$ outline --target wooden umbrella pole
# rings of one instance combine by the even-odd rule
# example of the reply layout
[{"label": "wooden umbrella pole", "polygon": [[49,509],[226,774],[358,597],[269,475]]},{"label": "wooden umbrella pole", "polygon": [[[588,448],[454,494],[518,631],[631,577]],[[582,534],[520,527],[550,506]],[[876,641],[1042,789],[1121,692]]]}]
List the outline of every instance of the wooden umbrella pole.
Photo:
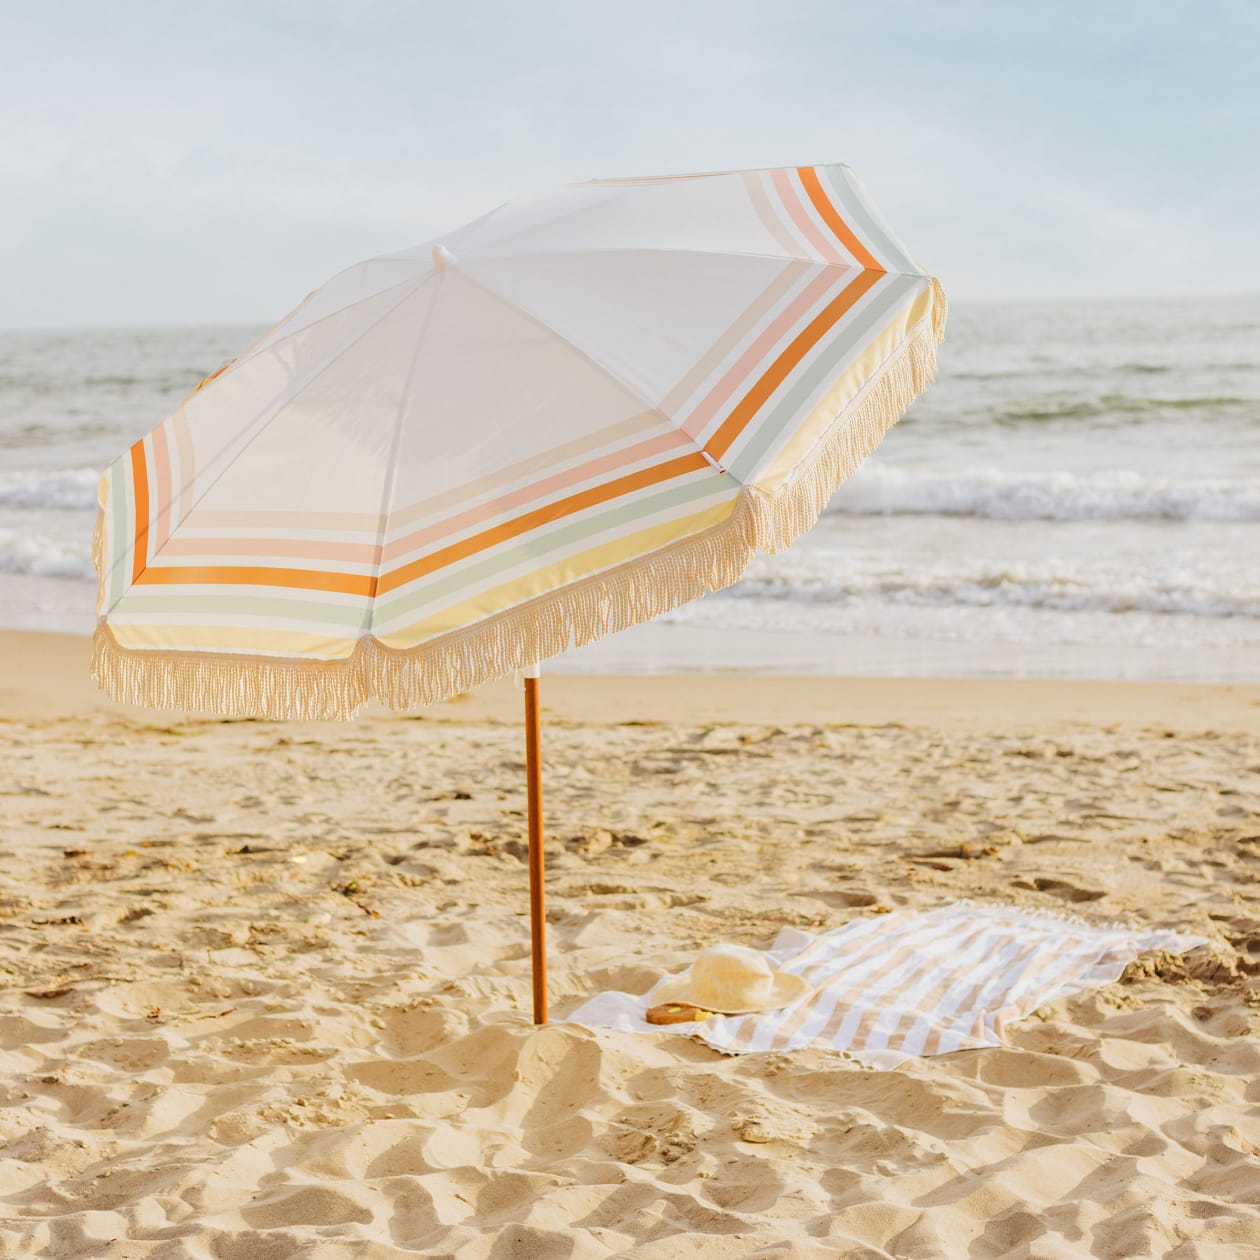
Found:
[{"label": "wooden umbrella pole", "polygon": [[534,1024],[541,1025],[548,1022],[546,963],[543,832],[540,751],[540,733],[537,666],[526,672],[524,680],[528,823],[528,843]]}]

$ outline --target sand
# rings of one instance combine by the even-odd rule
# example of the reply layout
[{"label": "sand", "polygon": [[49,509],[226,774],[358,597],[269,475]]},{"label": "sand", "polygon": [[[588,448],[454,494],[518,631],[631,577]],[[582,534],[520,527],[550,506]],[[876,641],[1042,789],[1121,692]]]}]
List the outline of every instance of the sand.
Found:
[{"label": "sand", "polygon": [[959,1053],[877,1073],[825,1052],[727,1058],[684,1036],[642,1037],[530,1023],[520,697],[507,684],[407,719],[373,714],[350,726],[290,726],[127,712],[103,702],[85,681],[82,640],[0,634],[0,1257],[469,1257],[1242,1257],[1260,1249],[1260,689],[984,682],[568,678],[544,680],[552,1003],[560,1016],[601,987],[640,990],[717,939],[765,947],[783,923],[819,930],[889,907],[933,906],[961,895],[1187,930],[1212,942],[1189,956],[1141,959],[1114,985],[1047,1007],[1012,1031],[1009,1048]]}]

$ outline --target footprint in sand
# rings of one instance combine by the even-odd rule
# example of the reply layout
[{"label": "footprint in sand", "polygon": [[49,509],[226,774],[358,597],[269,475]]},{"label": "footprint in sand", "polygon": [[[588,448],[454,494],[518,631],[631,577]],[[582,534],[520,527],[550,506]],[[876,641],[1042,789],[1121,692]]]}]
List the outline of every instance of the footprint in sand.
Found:
[{"label": "footprint in sand", "polygon": [[1045,893],[1067,902],[1076,903],[1095,901],[1107,896],[1105,890],[1091,888],[1074,884],[1066,880],[1044,877],[1038,877],[1031,880],[1022,878],[1012,880],[1012,886]]},{"label": "footprint in sand", "polygon": [[874,894],[858,891],[822,891],[810,890],[801,892],[795,895],[810,897],[834,908],[866,908],[875,905],[878,899]]}]

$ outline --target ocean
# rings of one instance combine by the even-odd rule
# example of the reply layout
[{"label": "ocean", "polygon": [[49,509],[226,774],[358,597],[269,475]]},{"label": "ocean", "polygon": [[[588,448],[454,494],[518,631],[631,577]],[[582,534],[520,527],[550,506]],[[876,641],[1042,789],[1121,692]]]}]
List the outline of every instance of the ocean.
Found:
[{"label": "ocean", "polygon": [[[1260,681],[1260,297],[1172,301],[954,305],[936,383],[833,500],[819,524],[783,555],[759,557],[739,585],[556,661],[557,669],[608,672],[742,671],[846,675],[1122,678],[1200,681]],[[90,550],[98,472],[111,458],[170,412],[201,378],[250,342],[260,329],[245,327],[0,332],[0,626],[89,633],[95,614]]]}]

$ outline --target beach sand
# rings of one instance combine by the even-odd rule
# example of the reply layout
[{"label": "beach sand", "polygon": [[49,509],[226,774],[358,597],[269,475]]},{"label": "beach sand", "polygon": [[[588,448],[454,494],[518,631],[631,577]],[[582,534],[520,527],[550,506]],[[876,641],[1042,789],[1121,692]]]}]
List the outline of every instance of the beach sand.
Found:
[{"label": "beach sand", "polygon": [[121,710],[92,691],[82,639],[0,633],[0,1255],[133,1258],[550,1257],[1244,1257],[1260,1249],[1260,688],[949,681],[545,678],[543,682],[551,995],[557,1017],[600,988],[640,991],[718,939],[765,947],[783,923],[819,930],[883,910],[970,897],[1193,931],[1212,943],[1184,957],[1145,957],[1112,986],[1046,1008],[1012,1030],[1008,1048],[964,1052],[878,1073],[826,1052],[726,1058],[690,1038],[531,1027],[520,696],[506,683],[405,719],[376,713],[348,726],[226,722]]}]

